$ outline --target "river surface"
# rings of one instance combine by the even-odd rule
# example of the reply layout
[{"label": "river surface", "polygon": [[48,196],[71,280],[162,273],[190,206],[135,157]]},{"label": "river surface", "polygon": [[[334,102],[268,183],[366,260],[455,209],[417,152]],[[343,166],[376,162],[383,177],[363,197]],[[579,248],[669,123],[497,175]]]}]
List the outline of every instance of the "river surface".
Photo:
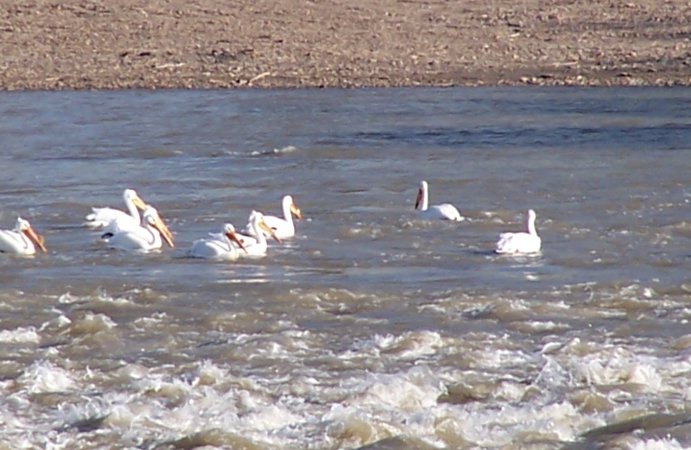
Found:
[{"label": "river surface", "polygon": [[[0,93],[0,228],[11,228],[19,214],[45,236],[48,252],[31,257],[0,256],[0,448],[94,449],[225,448],[231,449],[448,448],[690,449],[691,443],[691,90],[685,89],[426,89],[53,92]],[[270,244],[267,258],[224,262],[190,259],[185,253],[195,239],[220,230],[225,221],[243,227],[252,209],[278,215],[283,194],[292,194],[304,217],[294,238]],[[134,187],[145,201],[156,206],[175,236],[176,247],[144,255],[111,250],[81,223],[93,205],[123,208],[122,190]],[[534,208],[544,249],[538,255],[509,257],[492,253],[500,232],[521,230],[527,209]],[[462,222],[420,221],[413,207],[420,180],[429,181],[431,203],[452,202],[466,219]]]}]

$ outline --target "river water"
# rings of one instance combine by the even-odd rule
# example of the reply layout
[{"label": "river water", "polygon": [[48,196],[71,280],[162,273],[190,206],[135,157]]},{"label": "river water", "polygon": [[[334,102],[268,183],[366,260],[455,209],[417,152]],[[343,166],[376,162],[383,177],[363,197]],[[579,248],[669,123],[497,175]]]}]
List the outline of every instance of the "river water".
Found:
[{"label": "river water", "polygon": [[[45,236],[48,253],[28,258],[0,255],[0,448],[230,448],[234,449],[441,448],[624,448],[691,448],[691,91],[687,89],[424,89],[372,90],[29,92],[0,94],[0,228],[11,228],[20,214]],[[295,238],[271,244],[267,258],[222,263],[184,257],[193,240],[219,230],[225,221],[244,226],[251,209],[278,214],[282,195],[291,193],[304,214]],[[129,186],[158,209],[175,235],[176,247],[147,255],[108,250],[97,235],[81,225],[92,205],[123,208],[122,191]],[[520,230],[528,208],[535,209],[544,251],[535,256],[505,257],[491,252],[500,232]],[[430,184],[431,203],[452,202],[467,220],[458,223],[419,221],[413,209],[418,183],[425,178]]]}]

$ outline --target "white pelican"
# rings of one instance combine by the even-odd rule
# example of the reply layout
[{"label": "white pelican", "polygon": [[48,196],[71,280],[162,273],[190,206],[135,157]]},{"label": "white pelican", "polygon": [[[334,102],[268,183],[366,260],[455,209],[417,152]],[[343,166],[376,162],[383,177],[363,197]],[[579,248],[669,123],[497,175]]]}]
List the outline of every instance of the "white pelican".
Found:
[{"label": "white pelican", "polygon": [[187,251],[187,255],[192,257],[199,258],[228,260],[232,261],[237,260],[240,255],[241,248],[244,252],[244,247],[232,224],[226,223],[223,227],[222,233],[209,233],[210,237],[202,239],[198,239],[194,241],[192,247]]},{"label": "white pelican", "polygon": [[535,226],[536,214],[534,210],[529,209],[526,219],[526,232],[509,232],[500,234],[499,240],[496,244],[496,253],[503,254],[528,254],[541,252],[541,239],[538,235]]},{"label": "white pelican", "polygon": [[129,213],[120,210],[108,207],[97,208],[93,206],[92,213],[87,215],[85,225],[93,229],[105,229],[106,233],[114,233],[139,227],[141,222],[139,209],[144,210],[147,206],[134,189],[125,189],[123,193],[123,198]]},{"label": "white pelican", "polygon": [[281,243],[274,230],[267,225],[264,219],[264,215],[258,211],[253,211],[250,215],[250,226],[253,231],[253,235],[238,234],[238,237],[246,251],[239,256],[246,257],[260,257],[266,255],[268,246],[265,234],[272,236],[277,242]]},{"label": "white pelican", "polygon": [[[283,217],[272,216],[268,215],[264,215],[264,221],[268,227],[274,230],[274,234],[265,234],[265,236],[274,236],[279,239],[284,239],[293,237],[295,234],[295,226],[293,220],[293,215],[297,220],[302,220],[302,215],[293,198],[291,195],[285,195],[282,200],[282,207]],[[253,236],[254,232],[250,220],[245,229],[245,233]]]},{"label": "white pelican", "polygon": [[44,245],[44,238],[35,231],[27,220],[18,217],[14,229],[10,230],[0,230],[0,253],[9,253],[21,255],[34,255],[36,251],[36,245],[41,251],[46,252],[46,248]]},{"label": "white pelican", "polygon": [[424,179],[420,184],[415,204],[415,208],[418,212],[420,218],[428,220],[434,220],[439,219],[455,221],[462,221],[463,219],[456,207],[449,203],[428,206],[429,201],[428,184]]},{"label": "white pelican", "polygon": [[159,215],[156,209],[151,206],[147,206],[142,215],[142,225],[136,228],[117,232],[105,239],[110,248],[133,251],[140,251],[145,252],[162,248],[162,237],[172,249],[174,246],[172,234]]}]

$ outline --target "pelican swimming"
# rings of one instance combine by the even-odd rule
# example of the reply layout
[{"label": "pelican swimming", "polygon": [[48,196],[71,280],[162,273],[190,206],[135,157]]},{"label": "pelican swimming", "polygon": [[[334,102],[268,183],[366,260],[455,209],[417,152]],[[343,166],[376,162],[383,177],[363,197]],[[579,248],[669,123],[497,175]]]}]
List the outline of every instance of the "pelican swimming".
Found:
[{"label": "pelican swimming", "polygon": [[258,211],[253,211],[250,215],[250,221],[249,225],[253,231],[253,235],[238,234],[238,237],[241,242],[246,252],[239,254],[243,257],[257,257],[266,255],[268,246],[265,234],[270,235],[275,240],[280,243],[281,242],[274,230],[267,225],[264,219],[264,215]]},{"label": "pelican swimming", "polygon": [[46,248],[44,244],[44,238],[35,231],[27,220],[18,217],[14,229],[10,230],[0,230],[0,253],[9,253],[28,256],[36,254],[36,246],[42,251],[46,253]]},{"label": "pelican swimming", "polygon": [[187,251],[187,255],[192,257],[199,258],[229,260],[233,261],[238,259],[242,251],[244,251],[244,247],[232,224],[226,223],[223,227],[222,233],[210,233],[209,238],[198,239],[194,241],[192,247]]},{"label": "pelican swimming", "polygon": [[420,218],[428,220],[434,220],[439,219],[455,221],[461,221],[463,219],[456,207],[449,203],[435,205],[429,206],[429,190],[428,183],[423,180],[420,184],[415,204],[415,208],[418,212]]},{"label": "pelican swimming", "polygon": [[117,232],[104,239],[110,248],[132,251],[141,251],[145,252],[162,248],[163,243],[161,237],[172,249],[174,246],[172,234],[166,225],[160,217],[156,209],[151,206],[147,206],[142,215],[142,224],[138,227]]},{"label": "pelican swimming", "polygon": [[125,189],[123,193],[123,199],[127,207],[128,213],[120,210],[108,207],[97,208],[93,206],[92,213],[87,215],[85,225],[93,229],[104,229],[105,232],[113,234],[122,231],[139,227],[141,222],[140,209],[143,211],[147,206],[134,189]]},{"label": "pelican swimming", "polygon": [[[283,217],[267,215],[264,216],[264,221],[269,228],[273,229],[274,233],[273,235],[265,233],[265,236],[274,236],[279,239],[284,239],[294,237],[295,233],[295,226],[293,221],[293,217],[299,220],[302,220],[302,215],[293,198],[291,195],[285,195],[282,200],[282,207]],[[251,224],[249,221],[244,231],[249,235],[254,236],[254,232]]]},{"label": "pelican swimming", "polygon": [[534,210],[530,209],[527,214],[526,221],[526,232],[509,232],[500,234],[499,240],[496,244],[496,253],[503,254],[528,254],[541,252],[541,239],[538,235],[535,226],[536,214]]}]

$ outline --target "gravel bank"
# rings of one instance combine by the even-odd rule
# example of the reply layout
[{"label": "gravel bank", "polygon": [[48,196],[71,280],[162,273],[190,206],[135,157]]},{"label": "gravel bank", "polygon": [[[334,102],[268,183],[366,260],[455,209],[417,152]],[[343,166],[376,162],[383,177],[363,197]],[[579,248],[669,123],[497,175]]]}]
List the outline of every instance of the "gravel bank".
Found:
[{"label": "gravel bank", "polygon": [[0,4],[0,89],[226,88],[231,87],[317,87],[495,85],[541,84],[548,85],[691,85],[691,3],[677,0],[537,1],[346,0],[308,1],[141,0],[9,1]]}]

